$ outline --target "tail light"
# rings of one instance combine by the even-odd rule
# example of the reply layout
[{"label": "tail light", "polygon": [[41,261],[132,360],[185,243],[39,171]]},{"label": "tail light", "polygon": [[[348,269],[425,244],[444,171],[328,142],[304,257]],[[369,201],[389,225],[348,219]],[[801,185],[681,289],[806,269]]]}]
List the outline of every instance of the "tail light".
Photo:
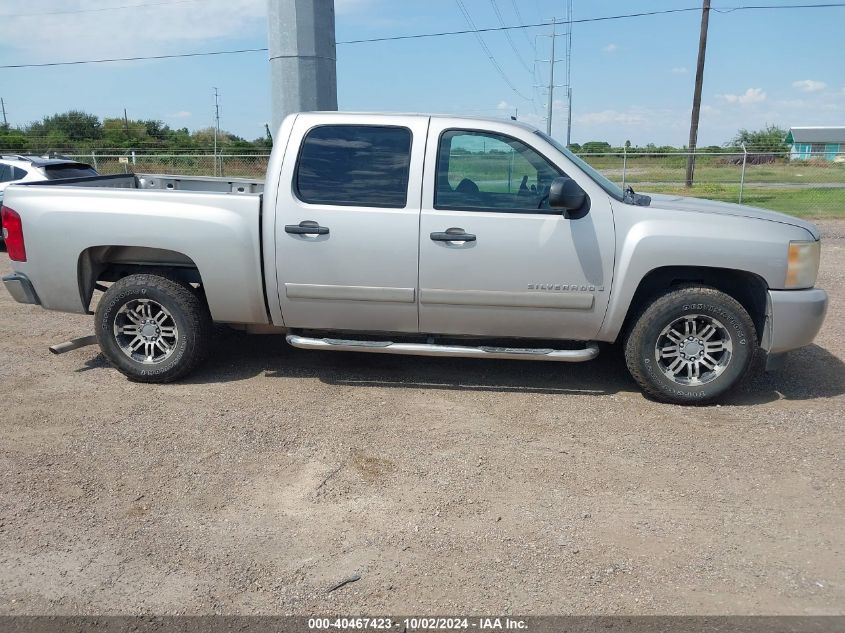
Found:
[{"label": "tail light", "polygon": [[21,218],[17,212],[7,207],[3,206],[0,210],[0,218],[3,228],[3,236],[5,240],[8,255],[11,260],[21,262],[26,262],[26,253]]}]

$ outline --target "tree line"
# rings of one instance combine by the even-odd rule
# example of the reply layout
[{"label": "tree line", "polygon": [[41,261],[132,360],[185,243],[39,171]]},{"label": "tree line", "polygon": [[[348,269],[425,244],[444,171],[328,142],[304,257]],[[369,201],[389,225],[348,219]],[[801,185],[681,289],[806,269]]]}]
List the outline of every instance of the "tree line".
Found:
[{"label": "tree line", "polygon": [[[748,152],[784,155],[788,153],[790,147],[784,142],[788,129],[775,125],[767,125],[757,130],[740,129],[733,138],[722,145],[698,146],[697,151],[706,153],[735,152],[741,152],[744,144]],[[660,146],[650,143],[644,146],[633,146],[630,141],[626,141],[624,147],[614,147],[603,141],[592,141],[582,144],[572,143],[569,148],[576,153],[621,153],[625,151],[638,153],[663,154],[686,152],[688,147]]]},{"label": "tree line", "polygon": [[[214,128],[210,127],[190,131],[187,127],[175,129],[161,121],[123,118],[105,118],[101,120],[98,116],[75,110],[47,116],[41,120],[22,127],[0,126],[0,151],[19,153],[41,153],[48,152],[87,153],[98,149],[119,150],[171,150],[206,150],[214,146]],[[268,151],[273,145],[268,135],[250,141],[222,129],[218,135],[217,143],[220,148],[227,152]]]},{"label": "tree line", "polygon": [[[101,119],[95,115],[75,110],[47,116],[41,120],[22,127],[0,126],[0,151],[19,153],[38,153],[51,152],[86,153],[97,150],[184,151],[211,149],[214,143],[214,128],[210,127],[190,131],[187,127],[175,129],[161,121],[114,117]],[[749,152],[763,152],[784,155],[790,148],[783,142],[788,130],[775,125],[768,125],[758,130],[741,129],[725,144],[697,148],[702,152],[740,151],[744,143]],[[590,141],[582,144],[574,143],[569,146],[575,153],[620,153],[624,151],[654,154],[667,154],[685,152],[687,147],[659,146],[650,143],[644,146],[633,146],[629,140],[622,146],[616,147],[605,141]],[[264,136],[250,141],[222,129],[218,135],[218,145],[224,152],[267,152],[273,147],[269,132]]]}]

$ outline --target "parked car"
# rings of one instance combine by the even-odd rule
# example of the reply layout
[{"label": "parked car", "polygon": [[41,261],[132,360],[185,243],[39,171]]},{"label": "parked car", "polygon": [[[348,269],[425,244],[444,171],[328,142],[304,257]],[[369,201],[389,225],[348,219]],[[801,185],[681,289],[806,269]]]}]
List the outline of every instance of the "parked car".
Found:
[{"label": "parked car", "polygon": [[41,181],[68,178],[89,177],[98,175],[95,169],[87,164],[65,158],[53,158],[44,156],[0,155],[0,201],[6,187],[12,183]]},{"label": "parked car", "polygon": [[[628,370],[646,394],[663,401],[688,404],[715,400],[742,381],[760,350],[773,366],[785,352],[809,344],[823,324],[828,295],[815,287],[821,240],[816,226],[794,217],[745,206],[665,195],[644,196],[618,187],[546,134],[524,123],[447,116],[307,113],[288,116],[278,132],[265,183],[243,180],[133,174],[8,187],[3,213],[14,272],[3,280],[15,300],[59,311],[93,314],[97,341],[110,362],[133,381],[168,383],[194,370],[209,350],[213,322],[234,324],[251,332],[282,332],[291,345],[304,349],[462,357],[579,362],[596,358],[600,342],[623,341]],[[97,288],[105,291],[92,313],[92,295]]]},{"label": "parked car", "polygon": [[23,183],[66,178],[87,177],[96,176],[97,172],[89,165],[68,159],[17,155],[0,155],[0,203],[2,203],[4,192],[7,186],[13,183]]}]

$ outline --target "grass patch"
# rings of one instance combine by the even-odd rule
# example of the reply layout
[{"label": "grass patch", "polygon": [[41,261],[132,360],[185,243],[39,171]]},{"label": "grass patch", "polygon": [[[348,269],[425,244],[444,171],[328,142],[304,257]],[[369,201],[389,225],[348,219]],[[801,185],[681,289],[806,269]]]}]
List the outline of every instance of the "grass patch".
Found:
[{"label": "grass patch", "polygon": [[[800,188],[802,189],[746,187],[743,194],[743,204],[777,211],[804,218],[832,219],[837,218],[845,218],[845,188]],[[738,202],[739,185],[704,184],[688,189],[682,186],[669,185],[665,186],[650,186],[642,192],[666,193],[731,202]]]}]

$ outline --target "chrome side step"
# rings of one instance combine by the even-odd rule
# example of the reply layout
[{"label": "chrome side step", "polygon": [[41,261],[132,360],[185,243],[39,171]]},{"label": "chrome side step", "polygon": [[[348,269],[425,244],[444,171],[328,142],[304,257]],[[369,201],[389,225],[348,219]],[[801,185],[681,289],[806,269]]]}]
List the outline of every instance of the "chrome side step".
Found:
[{"label": "chrome side step", "polygon": [[584,349],[560,350],[545,348],[505,348],[507,347],[442,345],[423,343],[397,343],[389,341],[370,341],[304,337],[299,335],[289,334],[285,338],[291,346],[302,349],[334,351],[346,351],[443,357],[466,357],[496,359],[539,360],[563,362],[582,362],[592,360],[598,356],[599,350],[597,343],[589,341]]}]

